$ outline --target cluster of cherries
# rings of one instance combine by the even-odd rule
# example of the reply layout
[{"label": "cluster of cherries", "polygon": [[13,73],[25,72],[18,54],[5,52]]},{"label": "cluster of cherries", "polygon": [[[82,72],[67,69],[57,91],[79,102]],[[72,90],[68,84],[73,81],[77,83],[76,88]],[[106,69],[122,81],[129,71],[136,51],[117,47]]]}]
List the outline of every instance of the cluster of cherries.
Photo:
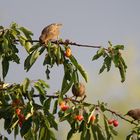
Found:
[{"label": "cluster of cherries", "polygon": [[18,117],[19,122],[18,122],[20,127],[22,127],[24,120],[25,122],[25,117],[23,113],[22,112],[22,111],[19,106],[21,105],[21,100],[17,99],[16,99],[12,102],[12,106],[15,107],[16,107],[15,112]]},{"label": "cluster of cherries", "polygon": [[118,120],[114,119],[109,119],[108,122],[108,124],[112,125],[112,123],[114,127],[117,127],[119,124]]},{"label": "cluster of cherries", "polygon": [[[67,102],[63,101],[59,104],[61,110],[64,111],[68,110],[69,108],[69,106],[65,103]],[[82,114],[79,114],[75,116],[74,119],[78,121],[82,121],[84,118]],[[90,122],[94,122],[96,118],[93,114],[90,118]]]},{"label": "cluster of cherries", "polygon": [[[59,104],[61,110],[64,111],[68,110],[69,108],[69,106],[65,103],[67,102],[63,101]],[[118,120],[114,119],[109,119],[108,122],[108,124],[112,125],[112,123],[114,127],[117,127],[119,124]],[[82,114],[78,114],[80,115],[76,115],[74,119],[78,121],[82,121],[84,118]],[[90,118],[90,122],[94,122],[96,118],[95,114],[94,116],[93,114]]]},{"label": "cluster of cherries", "polygon": [[24,120],[25,122],[25,118],[24,114],[21,113],[21,109],[19,108],[18,107],[15,111],[18,117],[19,121],[19,126],[22,127]]}]

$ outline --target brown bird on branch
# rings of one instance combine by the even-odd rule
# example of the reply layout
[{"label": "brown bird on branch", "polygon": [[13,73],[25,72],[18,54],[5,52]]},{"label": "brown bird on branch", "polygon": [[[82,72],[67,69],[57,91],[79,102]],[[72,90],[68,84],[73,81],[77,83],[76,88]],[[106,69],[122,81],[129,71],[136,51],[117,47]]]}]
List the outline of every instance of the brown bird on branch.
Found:
[{"label": "brown bird on branch", "polygon": [[128,111],[127,114],[124,114],[130,116],[131,117],[135,120],[140,120],[140,108],[136,108],[138,109],[133,109]]},{"label": "brown bird on branch", "polygon": [[75,97],[81,97],[85,95],[85,85],[84,84],[80,82],[81,83],[77,83],[72,86],[72,92]]},{"label": "brown bird on branch", "polygon": [[60,32],[60,27],[63,25],[61,24],[54,23],[49,25],[43,29],[39,38],[40,43],[43,44],[47,44],[49,40],[50,41],[53,40],[57,40],[59,36]]}]

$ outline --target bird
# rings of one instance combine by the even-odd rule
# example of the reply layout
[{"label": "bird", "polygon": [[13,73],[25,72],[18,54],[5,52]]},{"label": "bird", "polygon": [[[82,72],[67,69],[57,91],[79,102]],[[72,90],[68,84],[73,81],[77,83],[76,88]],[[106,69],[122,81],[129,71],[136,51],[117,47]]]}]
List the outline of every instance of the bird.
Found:
[{"label": "bird", "polygon": [[140,108],[136,108],[138,109],[133,109],[128,111],[125,115],[127,115],[131,117],[135,120],[140,120]]},{"label": "bird", "polygon": [[39,38],[39,42],[42,44],[46,44],[49,42],[47,41],[57,40],[59,36],[60,32],[60,27],[63,25],[59,23],[53,23],[47,26],[43,29]]},{"label": "bird", "polygon": [[72,88],[72,92],[75,97],[81,97],[85,95],[85,85],[84,84],[80,82],[80,83],[73,84]]}]

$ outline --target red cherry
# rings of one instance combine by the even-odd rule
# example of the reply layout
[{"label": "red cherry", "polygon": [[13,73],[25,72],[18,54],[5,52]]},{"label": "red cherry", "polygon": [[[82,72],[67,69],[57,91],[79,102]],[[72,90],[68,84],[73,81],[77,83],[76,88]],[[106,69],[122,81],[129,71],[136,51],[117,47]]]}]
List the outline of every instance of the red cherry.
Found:
[{"label": "red cherry", "polygon": [[76,120],[81,121],[84,119],[83,116],[84,115],[77,115],[75,118]]},{"label": "red cherry", "polygon": [[21,111],[21,109],[17,108],[15,112],[16,112],[17,115],[20,115]]},{"label": "red cherry", "polygon": [[112,124],[114,120],[115,119],[109,119],[108,122],[108,124]]},{"label": "red cherry", "polygon": [[19,114],[18,116],[20,121],[23,122],[25,120],[25,116],[23,114]]},{"label": "red cherry", "polygon": [[61,101],[59,104],[60,107],[66,105],[66,102],[65,101]]},{"label": "red cherry", "polygon": [[120,123],[116,120],[114,120],[113,123],[114,127],[117,127],[119,124]]},{"label": "red cherry", "polygon": [[16,100],[13,100],[12,105],[13,107],[17,106],[22,102],[18,99],[14,99]]},{"label": "red cherry", "polygon": [[90,118],[91,123],[92,122],[95,121],[96,118],[93,114]]},{"label": "red cherry", "polygon": [[65,53],[64,53],[66,57],[70,57],[72,53],[70,48],[67,48]]},{"label": "red cherry", "polygon": [[69,106],[65,105],[63,105],[62,107],[61,105],[61,110],[63,111],[67,111],[65,110],[69,109]]},{"label": "red cherry", "polygon": [[19,121],[19,126],[22,127],[22,123],[23,122]]}]

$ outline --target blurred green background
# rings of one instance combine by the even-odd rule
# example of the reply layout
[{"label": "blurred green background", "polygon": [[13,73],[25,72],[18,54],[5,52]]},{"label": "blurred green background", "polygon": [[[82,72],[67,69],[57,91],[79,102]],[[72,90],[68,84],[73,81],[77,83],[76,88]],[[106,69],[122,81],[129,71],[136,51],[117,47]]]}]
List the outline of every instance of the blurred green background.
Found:
[{"label": "blurred green background", "polygon": [[[83,44],[96,45],[100,45],[106,48],[108,40],[112,41],[113,44],[121,44],[125,45],[125,49],[123,53],[128,66],[126,80],[123,84],[121,81],[118,70],[112,68],[109,73],[105,72],[99,76],[98,73],[102,63],[102,60],[97,61],[93,62],[91,60],[92,56],[96,53],[96,49],[88,48],[83,48],[72,46],[72,52],[79,62],[84,67],[88,74],[89,80],[86,85],[86,89],[87,95],[86,101],[93,103],[97,103],[98,100],[103,101],[108,103],[108,107],[120,113],[125,114],[128,110],[132,108],[136,108],[140,107],[139,101],[140,97],[140,85],[139,87],[140,79],[140,54],[139,56],[140,47],[140,17],[139,15],[140,11],[139,4],[140,6],[140,1],[138,0],[133,1],[131,0],[124,1],[120,0],[115,1],[111,0],[101,1],[103,0],[86,0],[88,1],[80,0],[73,0],[69,1],[63,0],[42,0],[38,1],[30,0],[23,0],[25,1],[15,0],[10,1],[8,0],[1,0],[0,5],[0,24],[7,27],[12,21],[22,26],[24,26],[32,30],[34,34],[34,39],[38,39],[42,29],[47,25],[54,22],[63,24],[60,37],[64,39],[68,39],[74,42]],[[27,55],[25,51],[19,45],[21,60],[21,65],[12,64],[9,71],[6,81],[10,83],[23,81],[26,76],[32,79],[37,79],[41,78],[46,80],[45,73],[45,69],[42,65],[43,56],[38,60],[28,73],[25,72],[23,65],[24,59]],[[60,89],[63,71],[61,66],[59,67],[54,67],[51,71],[51,78],[48,82],[51,87],[49,91],[51,93]],[[119,127],[117,127],[119,134],[114,140],[121,140],[125,139],[125,136],[129,134],[130,131],[133,126],[122,120],[118,118],[119,122]],[[69,126],[65,123],[61,123],[59,128],[59,132],[55,132],[59,140],[65,140],[68,130]],[[3,130],[3,123],[1,119],[0,132],[1,130],[3,134],[7,134]],[[75,135],[72,140],[77,140],[80,136]],[[9,139],[13,140],[13,136],[9,136]]]}]

